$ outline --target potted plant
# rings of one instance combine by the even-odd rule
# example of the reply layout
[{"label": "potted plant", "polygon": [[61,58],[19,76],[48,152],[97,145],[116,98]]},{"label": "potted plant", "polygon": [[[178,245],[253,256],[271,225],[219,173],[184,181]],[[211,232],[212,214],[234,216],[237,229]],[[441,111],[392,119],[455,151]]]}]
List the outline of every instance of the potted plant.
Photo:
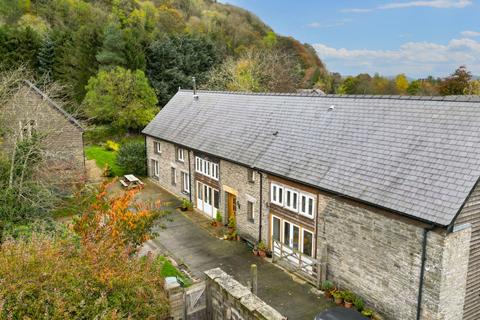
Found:
[{"label": "potted plant", "polygon": [[360,313],[363,315],[369,318],[371,318],[373,315],[374,311],[371,309],[367,308],[365,309]]},{"label": "potted plant", "polygon": [[192,206],[193,207],[191,203],[188,199],[182,199],[181,211],[186,211],[191,210]]},{"label": "potted plant", "polygon": [[337,290],[337,289],[333,291],[331,293],[334,299],[335,304],[338,305],[342,305],[343,301],[343,291]]},{"label": "potted plant", "polygon": [[362,298],[358,296],[355,296],[353,303],[358,312],[362,312],[364,308],[364,302]]},{"label": "potted plant", "polygon": [[223,223],[222,222],[222,215],[220,211],[217,211],[215,220],[215,224],[217,227],[221,227]]},{"label": "potted plant", "polygon": [[264,242],[262,241],[261,240],[258,244],[257,248],[258,250],[258,255],[263,258],[266,256],[266,252],[267,248]]},{"label": "potted plant", "polygon": [[232,215],[230,218],[229,216],[228,228],[230,233],[234,231],[236,227],[236,224],[235,219]]},{"label": "potted plant", "polygon": [[324,291],[324,294],[327,299],[331,299],[332,297],[332,292],[334,288],[334,286],[332,282],[328,280],[326,280],[322,282],[321,287],[322,291]]},{"label": "potted plant", "polygon": [[343,296],[344,300],[345,309],[346,308],[352,308],[353,306],[353,302],[355,298],[355,294],[354,294],[350,291],[345,291]]}]

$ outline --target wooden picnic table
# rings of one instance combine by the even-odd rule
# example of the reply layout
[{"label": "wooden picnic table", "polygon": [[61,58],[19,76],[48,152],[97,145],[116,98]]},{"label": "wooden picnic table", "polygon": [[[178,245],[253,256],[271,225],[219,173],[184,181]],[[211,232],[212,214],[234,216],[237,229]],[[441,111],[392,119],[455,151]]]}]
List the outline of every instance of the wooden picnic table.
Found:
[{"label": "wooden picnic table", "polygon": [[124,175],[124,179],[121,179],[120,182],[124,187],[129,188],[135,187],[138,186],[143,186],[144,184],[142,181],[132,174],[126,174],[128,175]]}]

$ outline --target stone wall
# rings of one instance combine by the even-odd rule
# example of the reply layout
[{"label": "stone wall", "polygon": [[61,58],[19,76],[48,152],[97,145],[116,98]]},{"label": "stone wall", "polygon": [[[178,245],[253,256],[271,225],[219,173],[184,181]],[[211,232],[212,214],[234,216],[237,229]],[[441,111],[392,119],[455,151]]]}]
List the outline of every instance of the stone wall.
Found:
[{"label": "stone wall", "polygon": [[[327,193],[317,191],[317,253],[320,260],[322,248],[327,247],[327,277],[343,288],[348,289],[358,294],[388,319],[414,319],[416,316],[421,267],[422,247],[424,231],[429,226],[408,218]],[[428,232],[422,306],[422,319],[445,320],[461,319],[461,309],[464,299],[470,237],[469,231],[450,233],[445,229],[438,229]],[[232,192],[237,195],[237,226],[239,234],[243,237],[254,241],[258,239],[259,226],[260,178],[257,172],[255,182],[248,182],[248,168],[221,159],[219,167],[220,211],[226,212],[225,191]],[[183,196],[179,186],[171,186],[170,169],[173,165],[187,171],[189,165],[175,162],[175,145],[162,141],[162,155],[152,155],[153,139],[147,137],[147,148],[149,156],[159,159],[161,166],[159,184],[173,193]],[[270,182],[275,179],[264,173],[262,192],[263,203],[262,239],[268,242],[270,231]],[[253,223],[247,220],[247,200],[255,201],[255,218]],[[192,179],[194,170],[194,157],[191,151]],[[190,188],[194,192],[195,182]]]},{"label": "stone wall", "polygon": [[207,319],[212,320],[241,320],[281,320],[286,318],[251,292],[250,290],[242,285],[237,281],[220,269],[216,268],[205,272],[206,276],[207,304]]},{"label": "stone wall", "polygon": [[[327,243],[328,253],[327,277],[339,285],[360,295],[371,305],[388,319],[415,319],[416,315],[421,263],[423,232],[426,226],[412,220],[345,199],[319,193],[319,197],[325,205],[325,209],[320,213],[318,242]],[[457,296],[459,301],[464,294],[464,287],[461,283],[466,276],[465,265],[465,248],[468,235],[447,235],[445,229],[428,232],[428,237],[422,307],[422,319],[461,319],[461,316],[445,317],[457,312],[458,308],[445,303],[444,289],[453,281],[460,281],[458,285],[452,286],[449,294]],[[454,269],[447,262],[458,258],[462,263]],[[440,304],[445,304],[441,311]]]},{"label": "stone wall", "polygon": [[[191,161],[193,164],[193,152],[185,150],[185,162],[178,161],[176,153],[177,148],[174,144],[147,136],[146,139],[146,143],[148,167],[148,174],[151,179],[170,192],[180,197],[189,199],[190,195],[182,190],[182,181],[181,172],[186,172],[188,175],[189,169],[189,152]],[[159,162],[160,173],[158,177],[154,175],[153,169],[151,161],[152,159]],[[155,152],[154,145],[155,140],[161,144],[161,153],[159,154]],[[190,184],[190,191],[192,194],[192,203],[195,199],[194,194],[195,194],[194,183]],[[172,184],[172,168],[175,168],[176,174],[176,183]],[[191,167],[192,176],[195,168]]]},{"label": "stone wall", "polygon": [[463,319],[463,313],[467,280],[466,276],[468,271],[470,243],[472,231],[470,225],[465,225],[459,230],[447,235],[445,242],[442,266],[443,270],[442,274],[441,283],[438,317],[440,319],[447,319],[458,320]]},{"label": "stone wall", "polygon": [[[220,196],[219,207],[223,217],[227,211],[226,204],[226,191],[233,193],[237,196],[237,228],[238,233],[241,237],[254,242],[258,241],[259,234],[260,212],[260,173],[256,172],[254,182],[248,182],[248,168],[227,161],[221,160],[219,164],[219,183],[215,182],[214,188],[219,188]],[[170,192],[184,198],[189,198],[189,194],[184,193],[182,190],[180,172],[188,172],[188,153],[185,151],[185,162],[179,162],[176,158],[176,147],[174,144],[147,136],[146,141],[147,154],[149,170],[149,176],[158,184]],[[262,239],[266,242],[268,235],[268,208],[267,204],[269,197],[269,182],[266,174],[262,173],[264,178],[262,187],[263,193],[262,220]],[[190,189],[192,193],[192,202],[196,205],[195,153],[189,150],[190,156],[191,184]],[[247,219],[247,201],[254,201],[254,218],[253,222]],[[151,163],[151,159],[159,161],[160,171],[159,177],[153,176],[153,169]],[[171,181],[171,167],[176,168],[178,184],[173,185]],[[157,154],[154,150],[154,141],[159,141],[161,144],[161,154]]]},{"label": "stone wall", "polygon": [[2,115],[2,120],[6,126],[6,137],[3,147],[8,152],[16,139],[20,134],[21,128],[21,122],[25,123],[32,120],[36,122],[35,128],[37,133],[43,137],[41,145],[44,160],[48,163],[42,171],[41,174],[46,177],[54,177],[56,182],[63,183],[71,183],[73,179],[77,181],[85,179],[85,169],[83,143],[83,130],[71,122],[63,114],[37,93],[25,85],[16,94],[11,103],[0,107]]},{"label": "stone wall", "polygon": [[[226,198],[225,191],[233,192],[237,197],[237,210],[236,214],[237,224],[237,231],[240,236],[253,242],[257,242],[259,237],[260,217],[260,173],[255,172],[255,178],[254,182],[248,182],[248,168],[223,160],[220,163],[220,183],[222,187],[221,194],[221,202],[220,207],[222,212],[226,212]],[[263,177],[262,190],[263,190],[262,219],[262,239],[266,241],[268,233],[268,208],[266,205],[269,195],[269,189],[266,174],[262,173]],[[254,202],[254,220],[250,222],[247,218],[247,201]]]}]

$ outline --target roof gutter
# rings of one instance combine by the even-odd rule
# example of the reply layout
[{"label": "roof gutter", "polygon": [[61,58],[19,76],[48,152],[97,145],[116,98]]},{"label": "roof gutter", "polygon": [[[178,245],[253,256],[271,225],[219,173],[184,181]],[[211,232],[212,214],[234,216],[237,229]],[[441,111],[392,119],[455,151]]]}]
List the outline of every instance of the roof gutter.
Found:
[{"label": "roof gutter", "polygon": [[200,152],[223,160],[259,171],[274,176],[278,177],[311,187],[318,190],[340,197],[347,199],[353,200],[366,205],[390,212],[399,215],[430,225],[440,228],[447,228],[449,225],[444,225],[424,219],[413,216],[406,213],[389,208],[360,199],[353,197],[334,191],[327,189],[308,183],[289,177],[283,176],[277,173],[272,172],[267,170],[236,161],[220,156],[216,155],[197,149],[191,147],[187,145],[183,145],[168,139],[157,137],[142,131],[142,134],[152,137],[152,138],[162,140],[183,147],[188,148],[194,151]]},{"label": "roof gutter", "polygon": [[433,224],[432,226],[424,228],[423,231],[422,249],[421,264],[419,283],[418,295],[417,300],[417,309],[416,320],[420,320],[421,315],[422,303],[423,294],[424,280],[425,269],[426,259],[427,241],[428,237],[428,233],[434,229],[435,227]]}]

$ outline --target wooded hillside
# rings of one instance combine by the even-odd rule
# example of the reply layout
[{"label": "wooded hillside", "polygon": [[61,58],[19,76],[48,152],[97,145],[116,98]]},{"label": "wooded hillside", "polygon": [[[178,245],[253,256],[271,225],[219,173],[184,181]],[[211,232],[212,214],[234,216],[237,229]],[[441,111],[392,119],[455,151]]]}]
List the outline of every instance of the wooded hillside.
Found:
[{"label": "wooded hillside", "polygon": [[[57,81],[71,88],[71,95],[78,104],[83,101],[88,89],[95,85],[88,82],[95,77],[109,77],[105,75],[99,75],[100,70],[107,72],[117,67],[130,70],[133,78],[147,76],[149,84],[153,87],[160,105],[164,104],[179,87],[191,88],[191,76],[196,76],[200,85],[208,86],[209,71],[215,68],[225,70],[233,65],[231,72],[236,79],[225,78],[212,81],[216,88],[229,89],[292,91],[298,88],[312,87],[322,76],[328,76],[325,67],[311,46],[302,44],[292,38],[280,36],[253,14],[240,8],[210,0],[37,0],[2,0],[0,4],[0,68],[4,70],[15,68],[22,64],[30,67],[40,76],[48,75],[49,81]],[[255,66],[267,64],[272,65],[290,76],[277,90],[271,83],[275,83],[275,73],[255,78]],[[227,62],[230,66],[221,66]],[[116,74],[125,74],[117,70]]]}]

